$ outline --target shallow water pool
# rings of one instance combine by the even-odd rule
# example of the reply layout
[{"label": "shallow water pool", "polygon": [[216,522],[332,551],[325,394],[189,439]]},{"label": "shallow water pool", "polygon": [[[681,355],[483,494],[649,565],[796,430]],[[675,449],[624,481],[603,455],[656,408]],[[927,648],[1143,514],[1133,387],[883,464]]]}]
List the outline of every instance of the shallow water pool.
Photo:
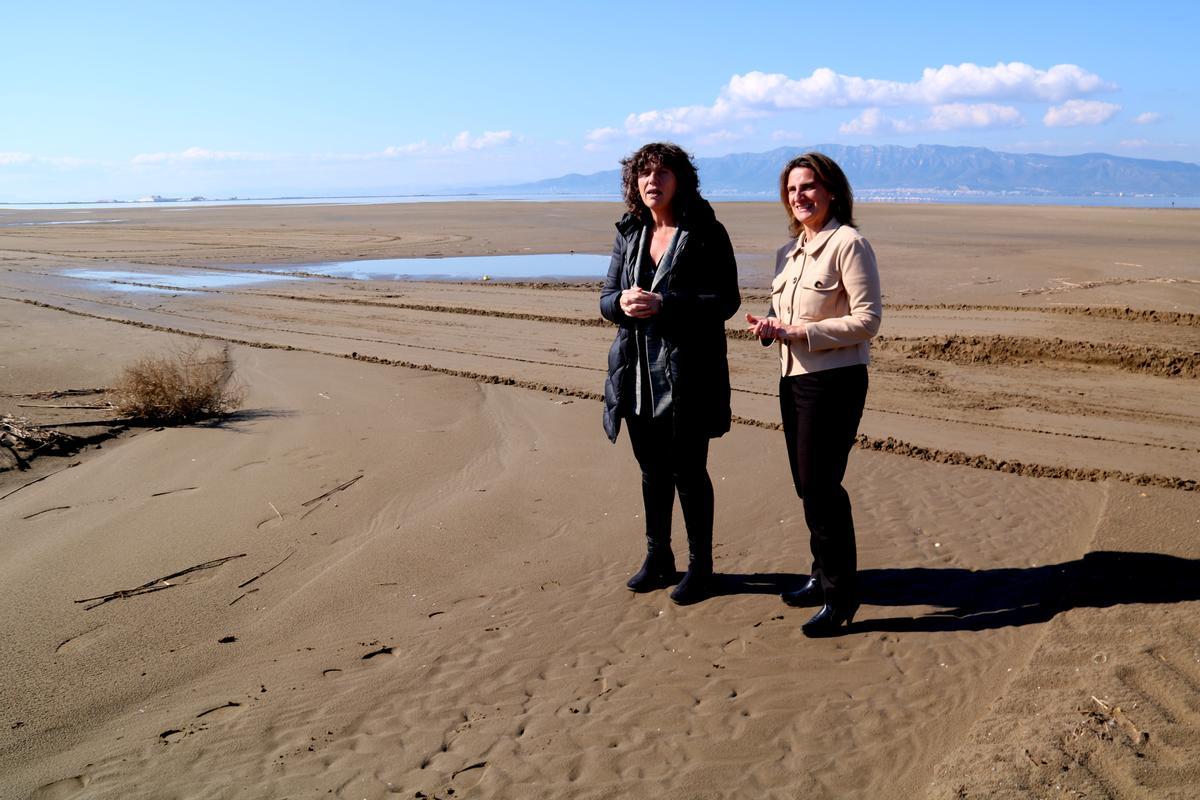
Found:
[{"label": "shallow water pool", "polygon": [[206,271],[155,272],[124,270],[70,269],[61,272],[66,277],[99,282],[106,288],[129,292],[172,292],[176,290],[226,288],[271,281],[296,280],[296,277],[261,273],[249,273]]},{"label": "shallow water pool", "polygon": [[283,266],[268,268],[274,271],[302,272],[331,277],[361,280],[445,280],[586,278],[602,279],[606,273],[611,257],[591,254],[539,254],[430,258],[398,258]]}]

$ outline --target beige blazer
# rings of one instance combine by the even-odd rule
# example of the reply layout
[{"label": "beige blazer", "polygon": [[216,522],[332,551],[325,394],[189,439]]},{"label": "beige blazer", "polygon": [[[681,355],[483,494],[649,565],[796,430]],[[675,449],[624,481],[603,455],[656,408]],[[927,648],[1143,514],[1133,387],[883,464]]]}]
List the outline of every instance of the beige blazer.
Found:
[{"label": "beige blazer", "polygon": [[869,243],[852,227],[831,218],[824,228],[808,241],[792,240],[778,250],[771,296],[772,311],[783,323],[805,325],[807,340],[780,342],[781,375],[786,376],[803,374],[869,362],[869,340],[878,333],[882,315],[881,289],[875,255]]}]

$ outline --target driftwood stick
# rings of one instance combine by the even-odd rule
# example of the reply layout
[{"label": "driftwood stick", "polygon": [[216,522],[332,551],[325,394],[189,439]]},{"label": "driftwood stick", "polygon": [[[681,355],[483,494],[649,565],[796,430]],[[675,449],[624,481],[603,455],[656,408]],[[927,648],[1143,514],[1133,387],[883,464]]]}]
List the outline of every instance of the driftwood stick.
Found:
[{"label": "driftwood stick", "polygon": [[25,516],[21,519],[28,520],[43,514],[53,511],[70,509],[72,506],[58,506],[41,510]]},{"label": "driftwood stick", "polygon": [[257,587],[253,589],[250,589],[237,597],[228,604],[231,606],[235,604],[242,599],[252,593],[260,591]]},{"label": "driftwood stick", "polygon": [[288,560],[296,551],[292,550],[281,560],[274,565],[244,582],[239,584],[237,588],[244,588],[270,572]]},{"label": "driftwood stick", "polygon": [[316,503],[338,492],[345,490],[363,477],[363,475],[359,475],[319,496],[300,504],[303,507],[307,507]]},{"label": "driftwood stick", "polygon": [[67,421],[51,423],[30,425],[29,428],[33,430],[39,430],[54,431],[60,428],[73,427],[91,427],[104,425],[121,426],[127,426],[136,421],[127,417],[123,418],[109,418],[97,420]]},{"label": "driftwood stick", "polygon": [[109,389],[102,387],[96,388],[67,389],[28,393],[0,393],[0,397],[28,398],[29,399],[50,399],[67,396],[74,396],[100,394],[107,392]]},{"label": "driftwood stick", "polygon": [[16,407],[21,408],[63,409],[96,410],[104,410],[111,409],[110,405],[106,403],[105,404],[81,405],[47,405],[25,404],[16,404]]},{"label": "driftwood stick", "polygon": [[75,603],[93,603],[85,607],[85,610],[90,610],[111,601],[171,588],[172,584],[166,583],[171,579],[183,576],[192,572],[217,567],[231,560],[244,557],[246,553],[216,559],[189,567],[166,576],[149,581],[137,587],[120,590],[104,595],[76,600]]},{"label": "driftwood stick", "polygon": [[0,500],[4,500],[21,490],[37,483],[45,480],[61,472],[79,465],[82,462],[75,462],[63,468],[42,477],[36,479],[16,488],[1,496]]}]

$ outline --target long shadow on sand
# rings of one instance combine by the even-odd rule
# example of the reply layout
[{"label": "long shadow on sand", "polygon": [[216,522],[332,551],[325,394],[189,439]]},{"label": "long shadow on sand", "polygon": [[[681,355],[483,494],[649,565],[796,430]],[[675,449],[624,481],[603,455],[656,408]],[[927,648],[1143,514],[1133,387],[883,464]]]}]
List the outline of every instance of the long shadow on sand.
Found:
[{"label": "long shadow on sand", "polygon": [[[870,569],[859,572],[862,602],[865,612],[872,606],[932,606],[942,610],[923,615],[864,620],[852,624],[850,631],[919,632],[982,630],[1046,622],[1062,611],[1083,607],[1099,608],[1132,603],[1172,603],[1200,600],[1200,560],[1143,552],[1093,551],[1074,561],[1037,567],[973,570],[954,568],[921,568]],[[804,576],[776,573],[749,575],[720,575],[716,594],[764,594],[781,592],[799,585]]]},{"label": "long shadow on sand", "polygon": [[219,417],[215,417],[195,423],[195,427],[229,430],[242,433],[241,427],[247,423],[267,419],[287,418],[295,416],[297,412],[287,409],[258,408],[260,409],[241,409]]}]

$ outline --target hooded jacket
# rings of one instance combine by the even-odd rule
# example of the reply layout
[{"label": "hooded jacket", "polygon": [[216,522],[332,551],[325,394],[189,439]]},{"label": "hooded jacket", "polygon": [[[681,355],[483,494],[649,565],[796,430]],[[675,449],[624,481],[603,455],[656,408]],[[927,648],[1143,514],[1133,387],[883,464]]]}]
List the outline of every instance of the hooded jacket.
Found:
[{"label": "hooded jacket", "polygon": [[640,324],[656,358],[650,363],[653,384],[670,393],[670,413],[677,433],[717,438],[729,430],[731,421],[730,390],[724,322],[735,314],[740,305],[735,257],[727,232],[717,220],[710,205],[702,199],[680,213],[673,259],[655,274],[650,290],[662,294],[661,312],[643,321],[627,317],[618,304],[621,292],[636,285],[636,267],[643,220],[627,212],[616,224],[617,232],[607,276],[600,297],[601,316],[619,326],[609,353],[603,422],[609,439],[616,442],[622,418],[633,410],[634,373],[638,369],[637,330]]}]

